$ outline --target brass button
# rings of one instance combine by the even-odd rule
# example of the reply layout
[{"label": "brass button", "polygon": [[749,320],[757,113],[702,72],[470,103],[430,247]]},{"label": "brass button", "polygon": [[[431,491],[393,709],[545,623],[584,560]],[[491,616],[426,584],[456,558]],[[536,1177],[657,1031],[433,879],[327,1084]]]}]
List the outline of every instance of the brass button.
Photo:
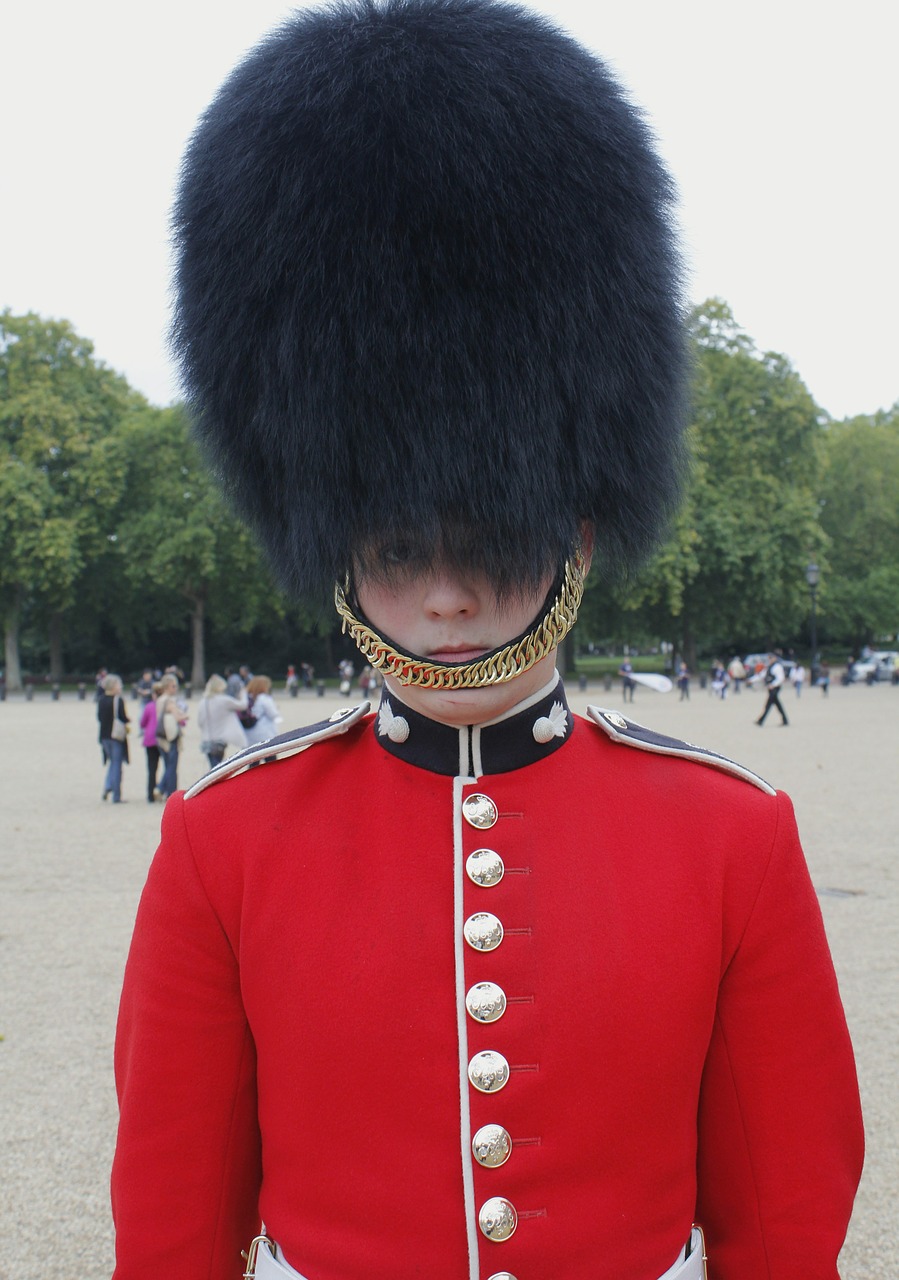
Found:
[{"label": "brass button", "polygon": [[491,951],[498,947],[503,940],[504,932],[502,924],[496,916],[488,912],[480,912],[472,915],[464,922],[463,931],[466,942],[474,949],[480,951]]},{"label": "brass button", "polygon": [[482,1233],[488,1240],[499,1242],[509,1239],[514,1233],[518,1224],[518,1216],[514,1205],[503,1197],[492,1197],[481,1206],[478,1217],[479,1227]]},{"label": "brass button", "polygon": [[484,1023],[491,1023],[502,1017],[506,1009],[506,997],[504,992],[497,984],[490,982],[475,983],[466,994],[466,1007],[470,1016],[477,1021]]},{"label": "brass button", "polygon": [[610,712],[608,713],[604,713],[604,717],[608,723],[620,729],[628,729],[628,721],[618,713]]},{"label": "brass button", "polygon": [[476,1132],[472,1141],[472,1150],[475,1160],[484,1167],[491,1168],[502,1166],[508,1159],[512,1150],[512,1140],[507,1130],[498,1124],[489,1124],[482,1127]]},{"label": "brass button", "polygon": [[482,887],[491,887],[499,883],[503,877],[505,870],[503,860],[499,854],[489,849],[478,849],[470,854],[466,861],[466,873],[472,882]]},{"label": "brass button", "polygon": [[481,1093],[494,1093],[502,1089],[508,1082],[510,1075],[509,1063],[500,1052],[492,1050],[478,1052],[469,1062],[468,1075],[471,1085]]},{"label": "brass button", "polygon": [[498,810],[494,802],[487,796],[481,793],[475,793],[463,799],[462,808],[463,816],[470,825],[479,829],[486,829],[492,827],[498,819]]}]

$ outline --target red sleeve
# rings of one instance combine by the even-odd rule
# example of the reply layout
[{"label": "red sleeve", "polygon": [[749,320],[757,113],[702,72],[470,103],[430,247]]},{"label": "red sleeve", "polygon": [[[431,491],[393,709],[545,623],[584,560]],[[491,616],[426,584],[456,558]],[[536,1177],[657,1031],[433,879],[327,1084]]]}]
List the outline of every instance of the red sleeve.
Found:
[{"label": "red sleeve", "polygon": [[112,1180],[117,1262],[114,1280],[225,1280],[242,1275],[241,1253],[257,1230],[260,1160],[256,1105],[255,1051],[241,1000],[237,960],[223,925],[210,903],[192,854],[184,820],[183,797],[177,794],[166,804],[162,839],[141,900],[121,999],[115,1056],[120,1123]]},{"label": "red sleeve", "polygon": [[714,1030],[703,1079],[700,1114],[698,1222],[707,1229],[710,1280],[837,1280],[837,1257],[845,1236],[863,1159],[862,1125],[854,1061],[820,910],[802,853],[789,800],[780,794],[778,822],[770,859],[745,927],[725,960]]}]

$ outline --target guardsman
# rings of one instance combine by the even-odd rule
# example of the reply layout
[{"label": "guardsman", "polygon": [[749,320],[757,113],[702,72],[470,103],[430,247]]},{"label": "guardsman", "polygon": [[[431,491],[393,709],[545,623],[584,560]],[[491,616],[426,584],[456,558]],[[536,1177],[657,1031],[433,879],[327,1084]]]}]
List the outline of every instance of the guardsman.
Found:
[{"label": "guardsman", "polygon": [[861,1130],[852,1053],[821,921],[787,798],[735,764],[644,729],[612,710],[573,715],[555,667],[557,647],[574,622],[591,558],[610,572],[635,563],[657,538],[676,499],[682,456],[684,355],[669,183],[638,114],[598,59],[531,12],[486,0],[351,0],[293,16],[238,66],[202,119],[186,156],[175,216],[178,255],[175,339],[199,434],[225,486],[298,596],[333,591],[344,626],[383,681],[381,699],[239,753],[166,805],[162,839],[142,898],[124,984],[116,1051],[121,1120],[113,1178],[118,1280],[272,1280],[701,1280],[753,1280],[833,1280],[861,1165]]}]

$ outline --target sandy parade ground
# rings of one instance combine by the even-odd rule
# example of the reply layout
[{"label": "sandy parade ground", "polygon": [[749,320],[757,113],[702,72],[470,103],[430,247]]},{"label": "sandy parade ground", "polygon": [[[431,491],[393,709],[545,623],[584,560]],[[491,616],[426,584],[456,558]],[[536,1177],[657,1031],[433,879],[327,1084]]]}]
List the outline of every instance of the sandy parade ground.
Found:
[{"label": "sandy parade ground", "polygon": [[[55,703],[42,691],[29,703],[20,693],[0,705],[0,954],[0,1277],[4,1280],[101,1280],[112,1271],[112,1234],[107,1191],[116,1117],[112,1072],[112,1047],[119,986],[139,892],[157,841],[162,806],[146,804],[144,755],[132,732],[132,763],[125,773],[125,806],[100,803],[102,780],[94,704],[66,693]],[[829,933],[858,1058],[868,1135],[867,1167],[843,1259],[843,1280],[894,1280],[899,1273],[899,1113],[895,1084],[899,1068],[899,991],[896,942],[899,935],[899,872],[897,866],[899,755],[899,687],[838,687],[825,699],[818,689],[784,695],[791,727],[782,729],[775,711],[761,730],[752,723],[764,703],[761,690],[746,691],[723,702],[695,687],[688,703],[638,687],[632,718],[734,757],[791,794]],[[285,729],[322,719],[348,699],[305,692],[295,700],[277,693]],[[183,749],[179,781],[187,785],[204,772],[198,730],[191,724]],[[589,703],[622,709],[619,684],[609,694],[598,684],[569,695],[575,711]],[[178,1053],[175,1044],[159,1046],[160,1053]]]}]

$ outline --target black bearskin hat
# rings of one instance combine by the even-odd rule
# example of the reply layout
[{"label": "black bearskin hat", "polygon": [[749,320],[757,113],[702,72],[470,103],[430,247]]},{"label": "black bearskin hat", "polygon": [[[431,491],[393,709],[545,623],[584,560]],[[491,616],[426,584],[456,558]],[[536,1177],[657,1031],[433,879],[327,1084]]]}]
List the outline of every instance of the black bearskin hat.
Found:
[{"label": "black bearskin hat", "polygon": [[245,57],[204,115],[186,153],[174,217],[178,258],[173,339],[198,432],[228,493],[265,542],[286,583],[298,594],[317,594],[342,575],[359,550],[395,536],[484,570],[500,589],[535,581],[565,560],[583,519],[595,525],[597,555],[613,564],[633,564],[655,542],[676,497],[681,458],[684,356],[678,260],[671,229],[672,190],[639,114],[597,58],[531,11],[491,0],[348,0],[321,10],[299,12]]}]

